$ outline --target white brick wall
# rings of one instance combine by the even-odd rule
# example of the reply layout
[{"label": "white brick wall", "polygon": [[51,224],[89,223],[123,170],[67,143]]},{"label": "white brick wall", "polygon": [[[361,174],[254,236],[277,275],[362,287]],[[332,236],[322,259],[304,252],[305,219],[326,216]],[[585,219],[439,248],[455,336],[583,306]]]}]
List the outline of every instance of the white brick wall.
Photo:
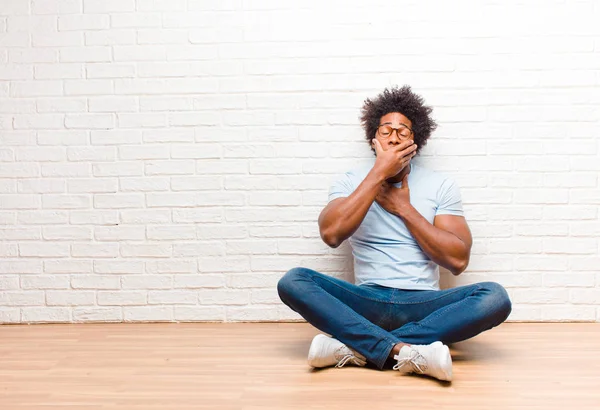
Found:
[{"label": "white brick wall", "polygon": [[418,161],[454,176],[462,188],[466,212],[475,236],[471,266],[459,279],[444,275],[445,286],[493,279],[507,286],[515,304],[511,320],[600,320],[600,8],[597,1],[393,1],[157,0],[0,0],[0,322],[193,321],[286,320],[299,317],[279,302],[274,288],[280,276],[295,265],[310,267],[332,275],[350,277],[349,247],[331,251],[319,240],[316,219],[326,200],[328,186],[335,176],[371,156],[357,121],[362,101],[387,86],[409,84],[431,104],[440,126]]}]

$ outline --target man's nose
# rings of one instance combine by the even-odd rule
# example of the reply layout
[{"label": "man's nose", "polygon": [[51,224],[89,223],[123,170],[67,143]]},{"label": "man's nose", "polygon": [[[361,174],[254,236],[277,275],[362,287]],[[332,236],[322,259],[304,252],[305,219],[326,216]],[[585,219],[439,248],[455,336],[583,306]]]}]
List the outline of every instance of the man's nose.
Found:
[{"label": "man's nose", "polygon": [[396,145],[400,144],[401,140],[400,141],[399,131],[394,129],[392,129],[390,137],[388,141],[389,144],[392,145]]}]

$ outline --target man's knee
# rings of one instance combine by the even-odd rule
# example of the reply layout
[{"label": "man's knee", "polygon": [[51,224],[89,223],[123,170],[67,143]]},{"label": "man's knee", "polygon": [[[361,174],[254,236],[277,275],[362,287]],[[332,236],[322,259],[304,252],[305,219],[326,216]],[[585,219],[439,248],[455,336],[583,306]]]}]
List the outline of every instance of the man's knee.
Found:
[{"label": "man's knee", "polygon": [[284,274],[278,282],[277,286],[277,290],[280,298],[285,303],[289,298],[298,293],[302,279],[305,279],[307,276],[307,269],[305,268],[298,267],[290,270]]},{"label": "man's knee", "polygon": [[493,282],[485,282],[480,284],[486,292],[486,299],[485,303],[493,320],[499,324],[505,321],[512,311],[512,303],[506,289],[500,284]]}]

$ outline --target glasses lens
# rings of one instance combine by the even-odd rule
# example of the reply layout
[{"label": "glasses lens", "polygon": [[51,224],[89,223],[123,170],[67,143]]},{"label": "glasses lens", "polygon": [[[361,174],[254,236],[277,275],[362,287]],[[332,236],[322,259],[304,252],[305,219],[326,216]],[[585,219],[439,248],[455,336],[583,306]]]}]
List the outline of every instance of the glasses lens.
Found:
[{"label": "glasses lens", "polygon": [[389,126],[381,126],[379,129],[380,134],[385,137],[386,137],[390,136],[393,129]]},{"label": "glasses lens", "polygon": [[411,132],[408,128],[404,126],[400,126],[398,130],[399,134],[403,137],[409,137],[411,133]]}]

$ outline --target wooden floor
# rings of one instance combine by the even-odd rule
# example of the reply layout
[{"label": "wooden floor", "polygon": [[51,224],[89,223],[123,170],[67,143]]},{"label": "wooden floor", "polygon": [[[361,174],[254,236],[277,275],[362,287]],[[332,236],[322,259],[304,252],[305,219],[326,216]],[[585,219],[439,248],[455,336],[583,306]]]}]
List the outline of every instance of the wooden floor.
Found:
[{"label": "wooden floor", "polygon": [[104,324],[0,326],[0,409],[201,409],[517,409],[600,409],[600,324],[505,324],[468,341],[451,346],[454,363],[454,381],[450,384],[423,377],[401,375],[397,372],[352,367],[310,370],[305,361],[311,338],[318,332],[309,325],[300,323],[278,324],[255,323],[251,324]]}]

